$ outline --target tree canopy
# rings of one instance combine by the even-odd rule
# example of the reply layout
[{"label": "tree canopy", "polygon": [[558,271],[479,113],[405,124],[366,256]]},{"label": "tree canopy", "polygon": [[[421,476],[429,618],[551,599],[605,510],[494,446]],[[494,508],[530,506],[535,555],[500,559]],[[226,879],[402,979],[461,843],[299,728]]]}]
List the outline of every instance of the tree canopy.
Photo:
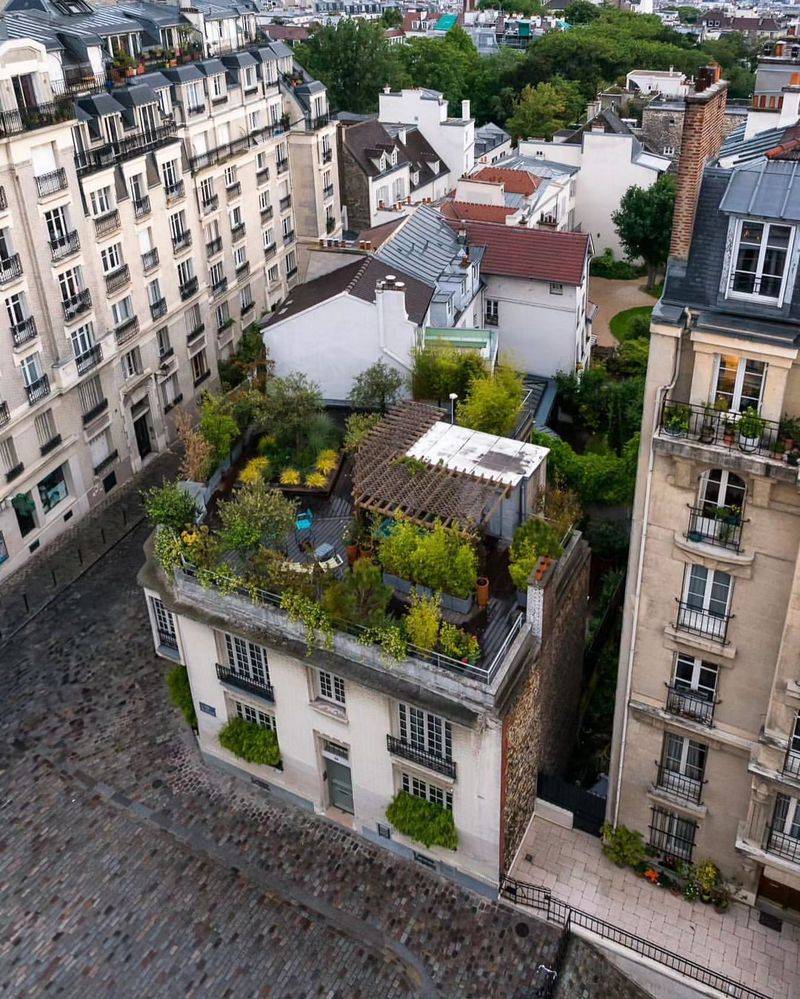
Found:
[{"label": "tree canopy", "polygon": [[653,287],[657,270],[665,265],[669,251],[675,195],[675,177],[664,173],[648,190],[632,185],[621,198],[619,209],[612,213],[612,219],[626,254],[631,259],[643,258],[648,270],[647,288]]},{"label": "tree canopy", "polygon": [[519,98],[515,103],[513,112],[506,122],[506,126],[514,138],[529,137],[552,139],[554,133],[568,124],[579,120],[585,109],[585,102],[578,84],[566,81],[560,77],[555,77],[550,82],[525,86]]}]

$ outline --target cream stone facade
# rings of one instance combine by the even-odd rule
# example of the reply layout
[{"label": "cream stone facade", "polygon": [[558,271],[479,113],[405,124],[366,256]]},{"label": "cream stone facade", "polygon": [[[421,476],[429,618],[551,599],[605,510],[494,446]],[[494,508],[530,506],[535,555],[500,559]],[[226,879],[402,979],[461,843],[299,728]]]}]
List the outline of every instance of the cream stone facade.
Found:
[{"label": "cream stone facade", "polygon": [[[150,22],[127,17],[124,50],[143,62],[128,78],[108,66],[109,50],[88,44],[87,63],[72,67],[50,21],[32,21],[37,38],[13,38],[0,43],[0,292],[7,331],[0,343],[0,579],[17,568],[174,439],[176,406],[194,409],[203,391],[218,384],[217,362],[232,355],[245,327],[276,308],[294,285],[306,246],[342,233],[334,125],[329,120],[325,87],[307,76],[282,43],[257,44],[253,17],[215,7],[206,20],[195,11],[193,28],[179,11],[163,9],[167,22],[180,21],[199,50],[192,59],[152,70]],[[95,12],[86,4],[74,27],[101,29],[114,8]],[[3,14],[10,26],[19,31],[19,9]],[[209,38],[201,33],[210,24],[217,24]]]}]

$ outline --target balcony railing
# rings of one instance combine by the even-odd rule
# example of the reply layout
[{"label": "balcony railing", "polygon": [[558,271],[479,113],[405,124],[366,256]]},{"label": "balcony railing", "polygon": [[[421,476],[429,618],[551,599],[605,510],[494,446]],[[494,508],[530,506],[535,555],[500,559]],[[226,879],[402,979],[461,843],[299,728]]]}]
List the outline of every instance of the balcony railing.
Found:
[{"label": "balcony railing", "polygon": [[11,281],[15,281],[17,278],[22,276],[22,262],[19,258],[19,253],[12,253],[10,257],[5,257],[0,260],[0,285],[7,284]]},{"label": "balcony railing", "polygon": [[89,289],[84,288],[66,300],[62,300],[62,305],[65,321],[72,321],[90,309],[92,305],[91,295]]},{"label": "balcony railing", "polygon": [[691,720],[707,726],[712,726],[716,701],[698,692],[667,684],[667,693],[666,710],[671,714]]},{"label": "balcony railing", "polygon": [[212,285],[211,290],[212,296],[216,297],[224,293],[227,289],[228,285],[228,281],[227,277],[223,277],[221,280]]},{"label": "balcony railing", "polygon": [[24,462],[19,462],[6,472],[5,478],[7,483],[9,483],[20,476],[24,470]]},{"label": "balcony railing", "polygon": [[741,550],[742,523],[741,514],[728,507],[716,507],[710,505],[703,507],[689,507],[689,522],[685,538],[692,542],[702,542],[737,552]]},{"label": "balcony railing", "polygon": [[498,327],[499,319],[497,315],[490,315],[486,314],[483,321],[485,326]]},{"label": "balcony railing", "polygon": [[130,269],[128,263],[123,265],[105,276],[106,290],[109,295],[114,293],[126,286],[130,281]]},{"label": "balcony railing", "polygon": [[275,255],[277,248],[275,243],[273,243],[264,247],[264,255],[266,259],[268,259]]},{"label": "balcony railing", "polygon": [[118,457],[118,451],[115,450],[110,453],[95,466],[94,467],[93,471],[95,475],[99,474],[116,461]]},{"label": "balcony railing", "polygon": [[329,124],[330,120],[330,115],[327,113],[313,118],[307,115],[306,122],[310,130],[317,130]]},{"label": "balcony railing", "polygon": [[48,374],[44,374],[30,384],[26,386],[26,393],[30,406],[34,405],[39,401],[49,395],[51,391]]},{"label": "balcony railing", "polygon": [[186,300],[196,293],[198,289],[198,278],[194,276],[180,286],[180,294],[182,300]]},{"label": "balcony railing", "polygon": [[291,279],[295,275],[296,275],[298,271],[298,267],[296,265],[293,267],[288,269],[286,273],[287,279]]},{"label": "balcony railing", "polygon": [[6,211],[8,208],[8,201],[6,192],[4,186],[0,186],[0,211]]},{"label": "balcony railing", "polygon": [[45,443],[40,446],[40,455],[45,456],[57,448],[62,442],[61,434],[57,433]]},{"label": "balcony railing", "polygon": [[455,762],[443,756],[420,749],[391,735],[387,735],[387,750],[394,755],[418,764],[452,779],[456,779],[456,766]]},{"label": "balcony railing", "polygon": [[174,121],[166,120],[162,126],[133,134],[98,148],[85,150],[75,154],[76,168],[79,176],[103,169],[178,141],[177,128]]},{"label": "balcony railing", "polygon": [[248,313],[254,308],[255,304],[255,300],[250,300],[241,306],[240,311],[240,315],[244,316]]},{"label": "balcony railing", "polygon": [[244,261],[243,263],[236,267],[235,272],[236,279],[237,281],[241,280],[245,277],[250,274],[250,266],[249,261]]},{"label": "balcony railing", "polygon": [[238,198],[241,194],[241,182],[237,181],[230,185],[226,186],[226,192],[227,200],[230,201]]},{"label": "balcony railing", "polygon": [[244,136],[189,158],[190,169],[193,174],[210,166],[220,164],[248,149],[250,145],[249,137]]},{"label": "balcony railing", "polygon": [[197,326],[193,327],[191,331],[187,335],[187,343],[190,344],[205,331],[205,324],[201,322]]},{"label": "balcony railing", "polygon": [[291,206],[292,199],[290,194],[289,194],[279,199],[279,207],[280,211],[284,211]]},{"label": "balcony railing", "polygon": [[800,751],[794,751],[790,748],[787,752],[783,766],[783,773],[791,777],[800,779]]},{"label": "balcony railing", "polygon": [[782,830],[769,826],[766,831],[764,842],[764,851],[795,863],[800,863],[800,838],[791,835]]},{"label": "balcony railing", "polygon": [[288,170],[289,164],[288,156],[284,158],[276,160],[276,169],[279,174],[284,172]]},{"label": "balcony railing", "polygon": [[293,242],[295,238],[295,234],[294,230],[290,230],[284,233],[283,237],[283,241],[285,245],[287,245]]},{"label": "balcony railing", "polygon": [[0,112],[0,134],[7,135],[17,134],[28,131],[70,120],[74,118],[74,102],[72,98],[60,98],[55,101],[18,109]]},{"label": "balcony railing", "polygon": [[144,217],[151,213],[151,202],[149,196],[143,196],[142,198],[133,200],[134,215],[137,220]]},{"label": "balcony railing", "polygon": [[732,615],[728,614],[714,614],[704,609],[693,606],[683,601],[678,601],[678,612],[676,620],[676,628],[722,643],[727,645],[727,631]]},{"label": "balcony railing", "polygon": [[221,237],[216,237],[208,242],[206,245],[206,251],[207,257],[211,257],[222,251],[222,241]]},{"label": "balcony railing", "polygon": [[2,401],[4,402],[0,402],[0,427],[5,426],[10,420],[10,411],[7,401]]},{"label": "balcony railing", "polygon": [[62,236],[49,240],[52,262],[58,262],[66,258],[80,250],[80,240],[77,231],[74,230]]},{"label": "balcony railing", "polygon": [[669,793],[678,798],[697,804],[701,803],[704,780],[691,777],[677,771],[670,769],[663,764],[657,763],[656,787]]},{"label": "balcony railing", "polygon": [[219,196],[215,193],[211,198],[201,201],[201,210],[204,215],[216,210],[219,206]]},{"label": "balcony railing", "polygon": [[244,222],[241,222],[236,225],[231,227],[231,238],[233,242],[235,242],[243,238],[246,233],[246,226]]},{"label": "balcony railing", "polygon": [[166,297],[163,297],[155,302],[150,302],[150,307],[151,317],[154,321],[164,316],[167,311]]},{"label": "balcony railing", "polygon": [[121,221],[119,212],[116,208],[94,219],[95,233],[98,238],[102,238],[116,232],[121,226]]},{"label": "balcony railing", "polygon": [[89,424],[98,416],[104,412],[108,407],[108,402],[107,398],[102,398],[92,407],[82,415],[82,421],[85,426]]},{"label": "balcony railing", "polygon": [[261,221],[266,221],[272,218],[274,214],[274,210],[272,206],[268,205],[260,210]]},{"label": "balcony railing", "polygon": [[183,198],[185,191],[185,185],[183,180],[181,179],[170,185],[165,185],[164,189],[165,193],[166,203],[168,206]]},{"label": "balcony railing", "polygon": [[58,192],[67,188],[68,182],[65,169],[63,167],[35,177],[39,199],[48,197]]},{"label": "balcony railing", "polygon": [[158,248],[152,248],[144,252],[141,256],[142,265],[144,273],[149,273],[159,265],[159,253]]},{"label": "balcony railing", "polygon": [[256,171],[256,177],[257,185],[261,186],[260,185],[267,182],[269,179],[269,167]]},{"label": "balcony railing", "polygon": [[115,327],[114,332],[117,343],[121,345],[133,338],[139,331],[139,318],[134,316]]},{"label": "balcony railing", "polygon": [[334,193],[334,186],[335,185],[331,184],[323,187],[323,198],[326,199],[333,197]]},{"label": "balcony railing", "polygon": [[751,437],[739,429],[741,418],[739,414],[719,411],[710,406],[699,406],[669,400],[663,402],[659,422],[660,430],[664,435],[678,439],[685,439],[732,451],[739,451],[779,460],[783,459],[778,422],[759,419],[757,426],[753,426],[754,420],[743,423],[743,430],[756,433]]},{"label": "balcony railing", "polygon": [[76,365],[78,374],[82,375],[98,365],[102,359],[102,349],[101,344],[97,343],[92,345],[89,349],[82,354],[76,357]]},{"label": "balcony railing", "polygon": [[192,234],[190,230],[185,230],[172,237],[173,250],[177,252],[181,251],[191,246],[192,242]]},{"label": "balcony railing", "polygon": [[36,338],[37,334],[37,329],[35,320],[33,316],[28,316],[20,322],[10,327],[13,345],[17,347],[21,346]]},{"label": "balcony railing", "polygon": [[332,147],[331,148],[323,150],[322,155],[322,163],[328,163],[332,161],[333,153]]}]

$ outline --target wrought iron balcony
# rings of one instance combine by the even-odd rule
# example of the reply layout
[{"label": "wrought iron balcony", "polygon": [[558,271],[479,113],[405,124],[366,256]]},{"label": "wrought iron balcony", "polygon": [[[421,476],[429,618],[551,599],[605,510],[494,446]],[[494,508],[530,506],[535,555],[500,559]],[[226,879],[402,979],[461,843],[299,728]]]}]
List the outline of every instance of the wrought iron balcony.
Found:
[{"label": "wrought iron balcony", "polygon": [[45,456],[57,448],[62,442],[61,434],[57,433],[45,443],[40,446],[40,452],[41,456]]},{"label": "wrought iron balcony", "polygon": [[274,214],[274,210],[272,206],[268,205],[260,210],[261,221],[266,221],[272,218]]},{"label": "wrought iron balcony", "polygon": [[81,250],[78,232],[74,230],[62,236],[49,240],[52,262],[58,262]]},{"label": "wrought iron balcony", "polygon": [[291,244],[295,238],[295,234],[294,230],[290,230],[284,233],[283,237],[283,241],[285,245]]},{"label": "wrought iron balcony", "polygon": [[0,211],[6,211],[8,208],[8,201],[6,192],[4,186],[0,186]]},{"label": "wrought iron balcony", "polygon": [[100,216],[94,217],[95,233],[98,238],[103,238],[112,234],[121,228],[121,221],[119,212],[116,208]]},{"label": "wrought iron balcony", "polygon": [[249,261],[244,261],[243,263],[236,267],[235,272],[236,279],[237,281],[241,280],[245,277],[250,274],[250,266]]},{"label": "wrought iron balcony", "polygon": [[702,798],[702,791],[705,780],[691,777],[677,771],[670,769],[662,763],[657,763],[656,787],[680,799],[699,804]]},{"label": "wrought iron balcony", "polygon": [[151,213],[151,202],[149,196],[143,196],[142,198],[133,200],[134,215],[137,220],[144,217]]},{"label": "wrought iron balcony", "polygon": [[90,309],[92,305],[91,295],[89,289],[84,288],[66,300],[62,300],[62,305],[65,321],[69,322],[75,319]]},{"label": "wrought iron balcony", "polygon": [[20,322],[10,327],[13,344],[16,347],[21,346],[36,338],[37,334],[37,329],[35,320],[33,316],[28,316]]},{"label": "wrought iron balcony", "polygon": [[231,238],[233,242],[235,242],[243,238],[246,233],[246,226],[244,222],[241,222],[236,225],[231,227]]},{"label": "wrought iron balcony", "polygon": [[230,201],[238,198],[241,194],[241,182],[237,181],[232,184],[226,186],[226,190],[227,200]]},{"label": "wrought iron balcony", "polygon": [[48,197],[58,192],[67,188],[68,182],[65,169],[62,167],[49,172],[35,177],[38,195],[40,199]]},{"label": "wrought iron balcony", "polygon": [[313,118],[309,115],[306,119],[309,129],[313,131],[317,130],[329,124],[330,120],[330,115],[327,113]]},{"label": "wrought iron balcony", "polygon": [[192,235],[191,231],[187,229],[177,234],[172,237],[172,245],[175,252],[181,251],[191,246],[192,242]]},{"label": "wrought iron balcony", "polygon": [[728,614],[714,614],[704,609],[692,606],[683,601],[678,601],[678,611],[675,628],[725,644],[727,644],[727,631],[732,615]]},{"label": "wrought iron balcony", "polygon": [[180,286],[180,294],[182,300],[186,300],[196,293],[198,289],[198,278],[194,276]]},{"label": "wrought iron balcony", "polygon": [[783,766],[783,773],[793,778],[800,779],[800,751],[794,751],[790,748],[787,752]]},{"label": "wrought iron balcony", "polygon": [[159,264],[159,253],[158,248],[152,248],[144,252],[141,256],[142,265],[144,273],[148,273],[155,269]]},{"label": "wrought iron balcony", "polygon": [[279,174],[284,172],[288,170],[289,164],[288,156],[284,158],[276,160],[276,169]]},{"label": "wrought iron balcony", "polygon": [[268,259],[275,255],[277,248],[275,242],[263,248],[264,250],[264,255],[266,259]]},{"label": "wrought iron balcony", "polygon": [[291,279],[298,272],[298,268],[295,264],[295,266],[287,270],[287,279]]},{"label": "wrought iron balcony", "polygon": [[196,116],[205,113],[206,109],[204,101],[203,103],[192,105],[187,105],[185,109],[188,116]]},{"label": "wrought iron balcony", "polygon": [[55,101],[18,109],[0,112],[0,134],[7,135],[17,134],[66,121],[75,118],[73,98],[61,98]]},{"label": "wrought iron balcony", "polygon": [[738,552],[741,548],[742,524],[741,513],[728,507],[716,507],[709,505],[703,507],[689,507],[689,522],[685,538],[692,542],[701,542]]},{"label": "wrought iron balcony", "polygon": [[216,237],[208,242],[206,245],[206,253],[209,258],[222,251],[222,241],[221,237]]},{"label": "wrought iron balcony", "polygon": [[227,665],[216,663],[217,678],[224,683],[252,694],[272,703],[274,702],[274,692],[272,686],[267,681],[262,682],[243,675]]},{"label": "wrought iron balcony", "polygon": [[667,400],[662,405],[659,423],[660,432],[665,436],[692,441],[717,448],[757,455],[783,461],[779,431],[780,423],[759,418],[757,429],[753,427],[754,420],[744,425],[749,430],[758,429],[758,436],[751,437],[739,431],[740,414],[719,411],[710,406],[701,406]]},{"label": "wrought iron balcony", "polygon": [[231,337],[232,335],[232,328],[235,321],[232,317],[228,317],[228,318],[218,325],[217,332],[218,336],[221,337],[227,332],[225,331],[231,330]]},{"label": "wrought iron balcony", "polygon": [[26,393],[30,406],[34,405],[42,399],[48,396],[51,390],[48,375],[44,374],[30,384],[26,386]]},{"label": "wrought iron balcony", "polygon": [[800,839],[780,829],[771,826],[766,829],[763,848],[766,852],[795,863],[800,863]]},{"label": "wrought iron balcony", "polygon": [[114,450],[98,463],[93,469],[94,474],[97,475],[102,472],[117,460],[118,456],[118,451]]},{"label": "wrought iron balcony", "polygon": [[667,684],[667,694],[666,709],[669,713],[712,727],[714,712],[716,701],[696,691],[690,690]]},{"label": "wrought iron balcony", "polygon": [[387,747],[389,752],[394,755],[424,766],[431,770],[453,779],[456,779],[456,763],[445,757],[416,747],[407,742],[387,734]]},{"label": "wrought iron balcony", "polygon": [[269,171],[269,167],[257,170],[256,175],[257,186],[267,182],[269,179],[270,174]]},{"label": "wrought iron balcony", "polygon": [[228,285],[228,281],[227,277],[223,277],[221,280],[212,285],[211,290],[212,296],[216,297],[224,293],[227,289]]},{"label": "wrought iron balcony", "polygon": [[250,300],[250,301],[242,305],[240,309],[240,315],[244,316],[248,313],[254,308],[255,304],[255,300]]},{"label": "wrought iron balcony", "polygon": [[134,316],[117,326],[114,330],[115,338],[118,344],[121,345],[127,342],[139,333],[139,318]]},{"label": "wrought iron balcony", "polygon": [[190,331],[187,335],[187,343],[191,344],[191,343],[205,331],[205,324],[201,322]]},{"label": "wrought iron balcony", "polygon": [[106,290],[109,295],[113,294],[127,285],[130,281],[130,269],[128,263],[123,265],[105,276]]},{"label": "wrought iron balcony", "polygon": [[169,206],[184,197],[185,191],[185,185],[183,180],[181,179],[170,185],[165,185],[164,191],[165,191],[166,204]]},{"label": "wrought iron balcony", "polygon": [[163,297],[155,302],[150,302],[150,307],[151,317],[154,321],[164,316],[167,311],[166,297]]},{"label": "wrought iron balcony", "polygon": [[218,209],[219,205],[219,196],[215,193],[211,198],[201,201],[201,210],[203,214],[207,214]]},{"label": "wrought iron balcony", "polygon": [[0,402],[0,427],[5,426],[10,420],[10,411],[7,401],[2,401],[4,402]]},{"label": "wrought iron balcony", "polygon": [[189,159],[190,170],[193,174],[213,165],[218,165],[247,150],[254,141],[254,133],[249,136],[243,136],[194,156]]},{"label": "wrought iron balcony", "polygon": [[0,285],[6,284],[18,278],[22,275],[23,271],[20,258],[17,252],[8,257],[0,259]]},{"label": "wrought iron balcony", "polygon": [[76,366],[79,375],[83,375],[99,364],[102,359],[102,348],[99,343],[95,343],[86,351],[82,354],[76,357]]},{"label": "wrought iron balcony", "polygon": [[169,144],[179,142],[176,124],[170,119],[165,119],[163,124],[158,127],[135,133],[101,147],[80,152],[75,155],[76,170],[80,176],[106,168],[155,150]]},{"label": "wrought iron balcony", "polygon": [[7,484],[21,475],[25,467],[23,462],[18,462],[16,465],[7,471],[5,476]]},{"label": "wrought iron balcony", "polygon": [[91,423],[95,418],[103,413],[108,407],[108,402],[107,398],[102,398],[99,402],[82,415],[82,421],[85,426]]},{"label": "wrought iron balcony", "polygon": [[497,315],[484,315],[484,326],[498,327],[499,319]]},{"label": "wrought iron balcony", "polygon": [[279,199],[279,207],[280,211],[284,211],[290,207],[292,202],[291,193]]}]

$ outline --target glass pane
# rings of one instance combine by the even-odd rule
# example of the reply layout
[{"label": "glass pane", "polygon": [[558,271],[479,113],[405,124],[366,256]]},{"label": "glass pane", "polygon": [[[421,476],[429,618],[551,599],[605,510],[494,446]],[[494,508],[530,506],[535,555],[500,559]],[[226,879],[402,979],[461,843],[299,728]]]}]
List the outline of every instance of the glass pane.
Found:
[{"label": "glass pane", "polygon": [[730,589],[730,577],[727,573],[715,572],[712,583],[708,609],[710,613],[721,616],[727,613],[728,596]]},{"label": "glass pane", "polygon": [[747,221],[742,224],[740,239],[740,245],[746,243],[760,245],[764,227],[762,223]]},{"label": "glass pane", "polygon": [[697,608],[703,607],[706,589],[706,584],[708,573],[705,567],[699,566],[692,566],[690,574],[688,590],[686,602],[690,607]]}]

